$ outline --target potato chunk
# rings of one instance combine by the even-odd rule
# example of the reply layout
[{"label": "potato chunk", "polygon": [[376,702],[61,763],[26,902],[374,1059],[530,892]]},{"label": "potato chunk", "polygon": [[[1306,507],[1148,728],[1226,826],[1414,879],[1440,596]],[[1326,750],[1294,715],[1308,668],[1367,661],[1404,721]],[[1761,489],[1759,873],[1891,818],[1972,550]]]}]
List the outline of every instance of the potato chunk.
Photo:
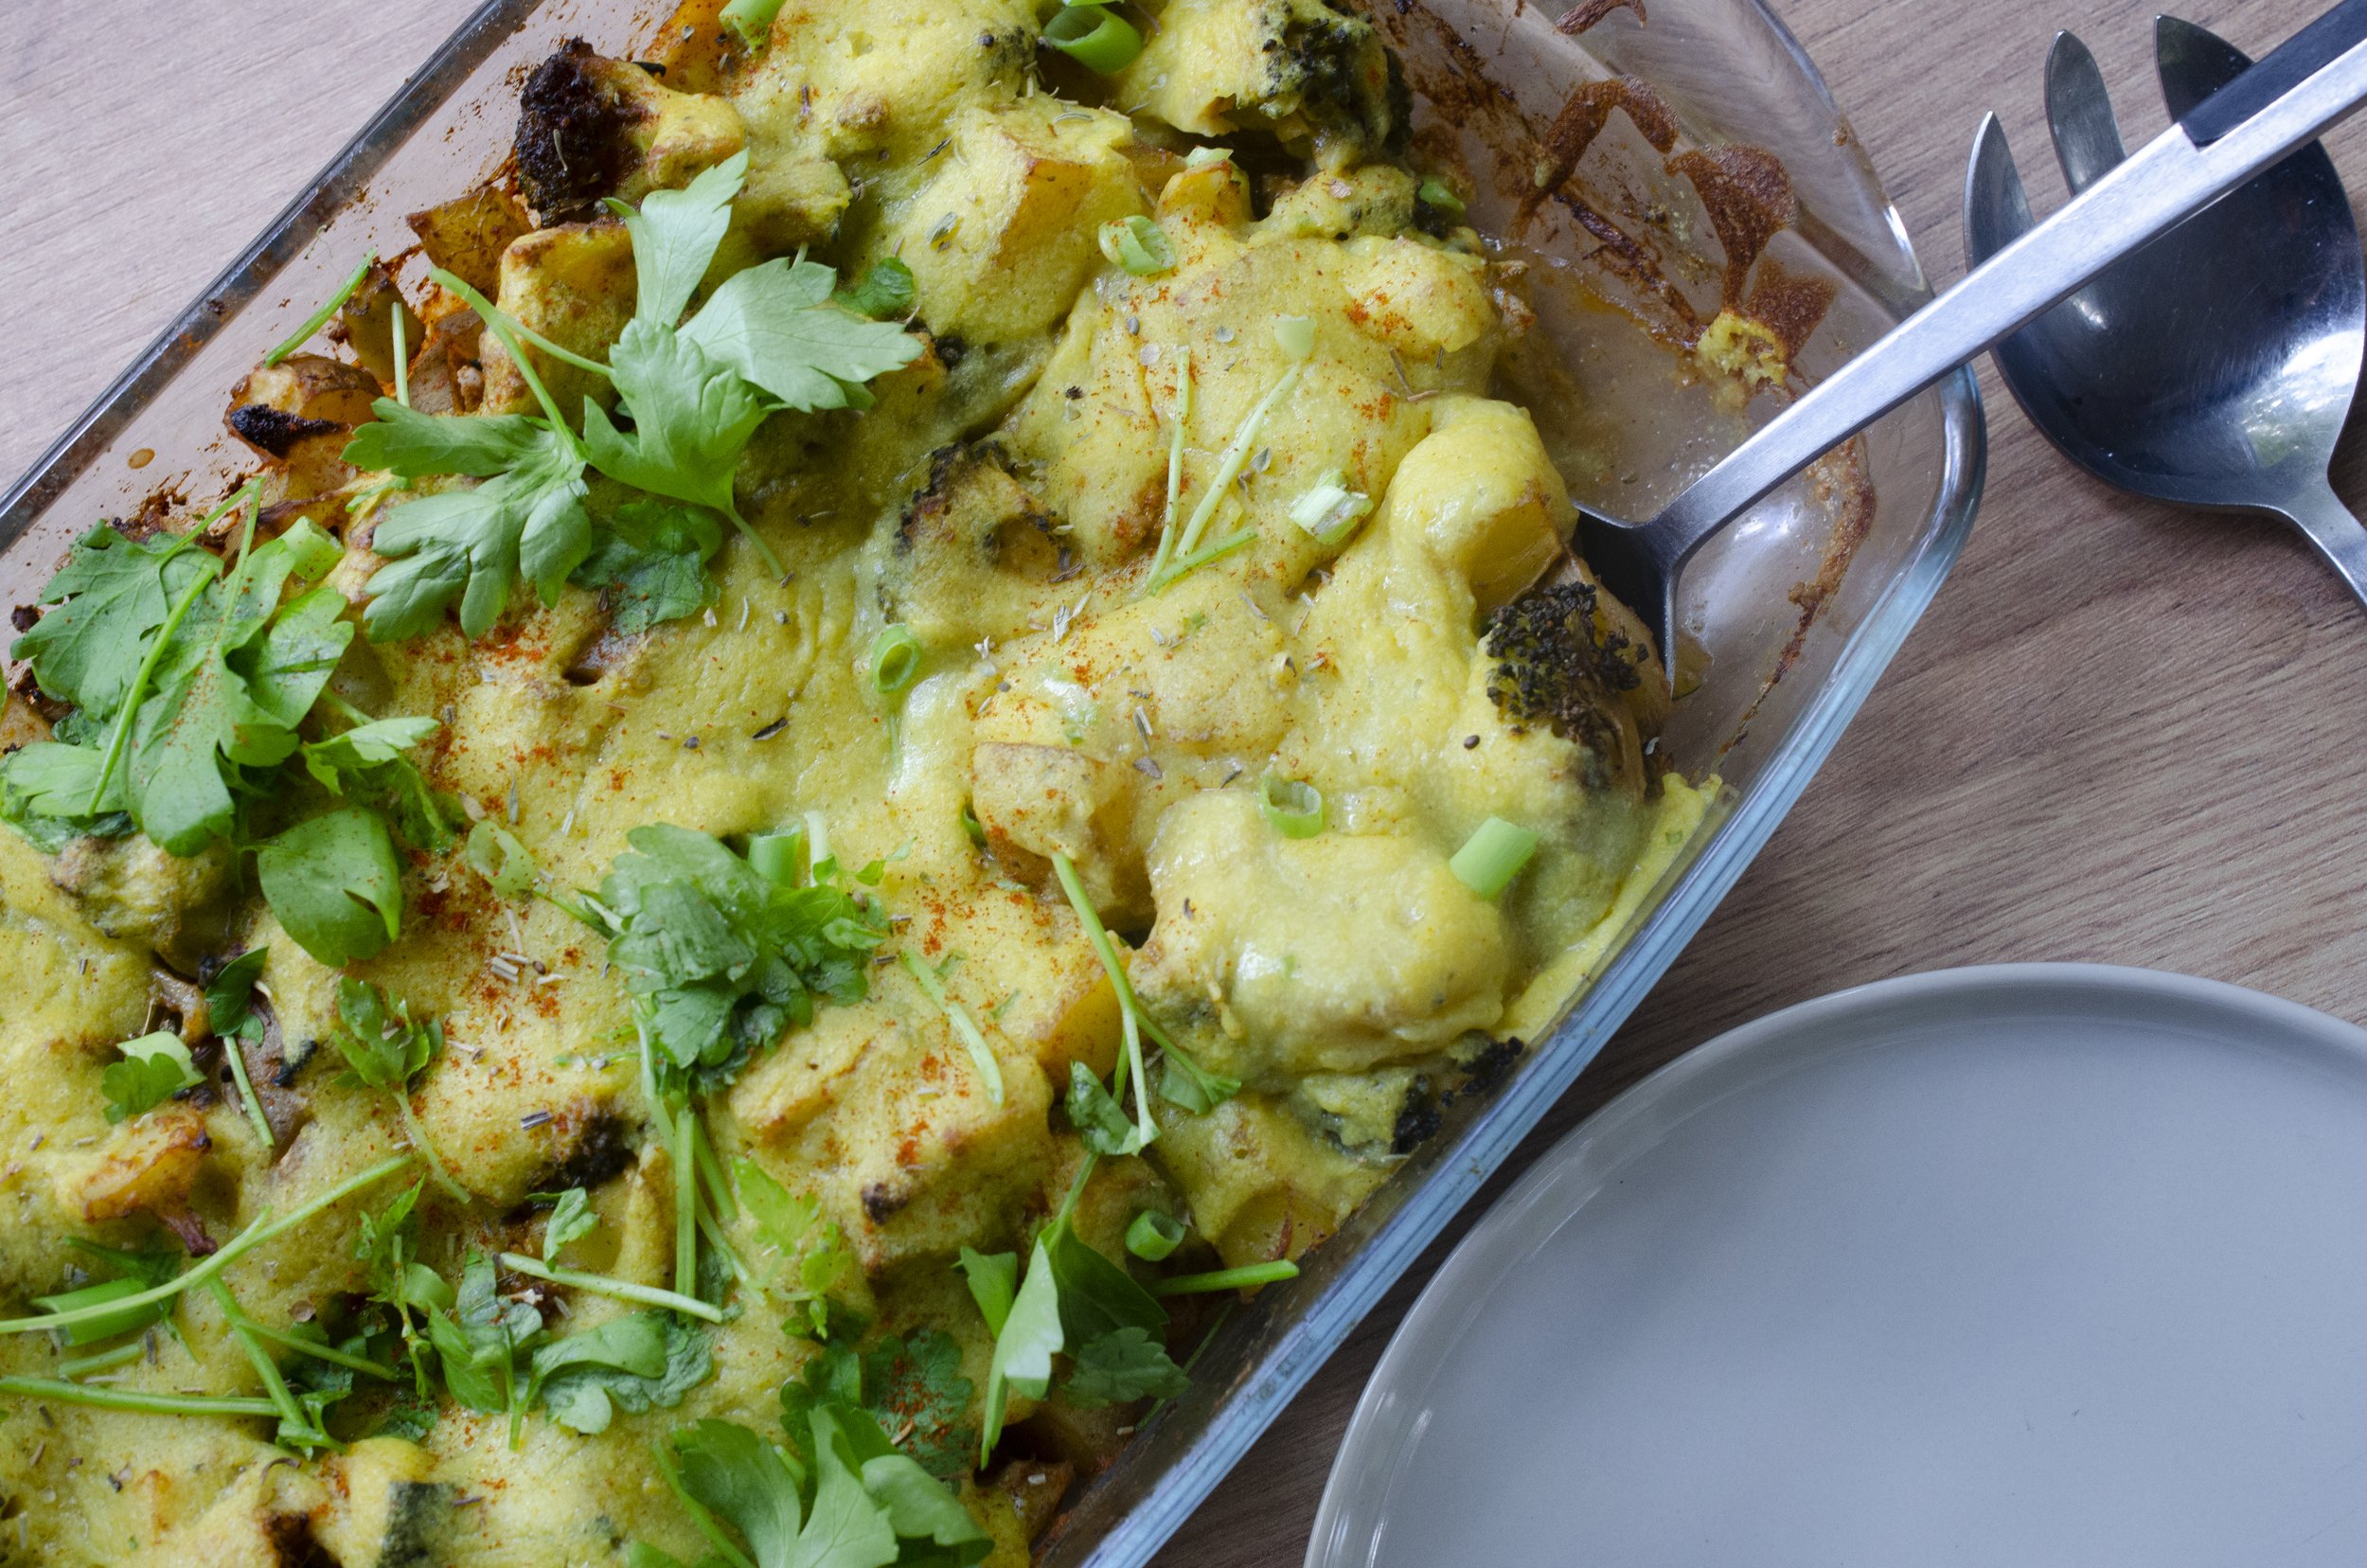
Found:
[{"label": "potato chunk", "polygon": [[1181,1013],[1213,1008],[1223,1035],[1211,1065],[1251,1083],[1281,1086],[1309,1072],[1353,1072],[1432,1054],[1466,1031],[1491,1025],[1502,1012],[1510,957],[1501,914],[1452,876],[1441,852],[1408,835],[1327,832],[1306,840],[1284,837],[1267,827],[1249,790],[1207,791],[1170,810],[1162,822],[1149,866],[1160,916],[1132,974],[1148,1006]]},{"label": "potato chunk", "polygon": [[933,331],[984,343],[1006,342],[1045,332],[1066,316],[1089,275],[1101,263],[1096,233],[1104,222],[1145,210],[1134,169],[1124,150],[1132,140],[1130,121],[1113,112],[1070,110],[1045,97],[994,108],[970,110],[955,120],[950,148],[934,161],[935,176],[913,198],[890,245],[914,270],[919,310]]},{"label": "potato chunk", "polygon": [[[527,327],[577,353],[601,358],[633,312],[636,278],[629,232],[617,222],[566,223],[528,235],[511,244],[501,258],[497,305]],[[540,405],[496,335],[488,330],[480,344],[485,380],[481,411],[489,413],[541,413]],[[564,413],[578,411],[587,394],[609,407],[616,397],[610,381],[527,347],[531,365]]]}]

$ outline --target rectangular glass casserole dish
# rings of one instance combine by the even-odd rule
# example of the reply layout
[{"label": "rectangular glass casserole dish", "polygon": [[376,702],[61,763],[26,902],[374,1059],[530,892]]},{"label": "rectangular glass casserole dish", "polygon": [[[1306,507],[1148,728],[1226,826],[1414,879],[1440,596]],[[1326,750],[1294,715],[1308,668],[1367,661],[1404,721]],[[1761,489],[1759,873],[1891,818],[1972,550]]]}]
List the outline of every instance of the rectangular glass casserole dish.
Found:
[{"label": "rectangular glass casserole dish", "polygon": [[[1723,809],[1646,899],[1619,944],[1590,960],[1591,983],[1488,1093],[1468,1096],[1294,1281],[1235,1313],[1200,1359],[1193,1391],[1161,1413],[1113,1468],[1084,1488],[1043,1545],[1043,1562],[1113,1567],[1146,1560],[1563,1091],[1702,923],[1804,787],[1955,559],[1979,493],[1982,433],[1970,374],[1962,373],[1888,419],[1849,454],[1770,500],[1705,554],[1689,577],[1687,615],[1705,660],[1663,744],[1681,772],[1724,780]],[[1622,515],[1646,516],[1773,403],[1719,398],[1722,382],[1672,347],[1700,337],[1724,303],[1757,304],[1724,268],[1719,217],[1625,113],[1602,113],[1622,76],[1648,82],[1676,136],[1673,155],[1751,143],[1782,170],[1797,210],[1750,281],[1828,297],[1788,358],[1810,381],[1914,306],[1924,292],[1921,272],[1854,138],[1797,45],[1757,0],[1651,0],[1648,22],[1615,5],[1574,37],[1521,0],[1377,0],[1372,12],[1405,58],[1425,151],[1464,168],[1477,224],[1503,233],[1532,206],[1520,244],[1567,415],[1562,434],[1575,492]],[[99,517],[130,514],[160,482],[197,497],[220,491],[246,460],[220,425],[225,390],[371,247],[392,255],[412,243],[402,217],[489,176],[506,156],[517,76],[571,34],[622,53],[664,18],[626,0],[493,0],[461,29],[263,237],[207,291],[0,504],[9,603],[27,602],[69,540]],[[1557,182],[1535,201],[1540,167]]]}]

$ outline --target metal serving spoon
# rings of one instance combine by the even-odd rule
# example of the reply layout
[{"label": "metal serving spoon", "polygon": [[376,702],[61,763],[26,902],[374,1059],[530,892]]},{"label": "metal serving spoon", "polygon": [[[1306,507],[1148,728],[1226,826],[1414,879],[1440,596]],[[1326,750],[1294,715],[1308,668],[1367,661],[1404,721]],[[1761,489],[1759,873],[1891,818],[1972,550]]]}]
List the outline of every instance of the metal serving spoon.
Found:
[{"label": "metal serving spoon", "polygon": [[[2367,531],[2333,494],[2325,474],[2358,383],[2367,335],[2367,265],[2341,182],[2323,148],[2313,143],[2137,254],[1993,348],[2000,375],[2033,422],[2063,454],[2109,485],[2171,503],[2281,515],[2302,530],[2360,600],[2367,604]],[[2068,186],[2075,195],[2121,162],[2124,149],[2108,93],[2092,55],[2073,33],[2057,34],[2045,75],[2049,128]],[[2002,131],[1993,116],[1984,121],[1967,179],[1967,253],[1978,263],[2032,227],[2031,214]],[[2246,71],[2249,58],[2199,27],[2165,15],[2156,19],[2156,50],[2163,99],[2173,117],[2183,116]]]},{"label": "metal serving spoon", "polygon": [[[2235,80],[2180,116],[2177,124],[2097,178],[2051,217],[2011,240],[1973,270],[1772,419],[1648,522],[1633,523],[1582,509],[1578,526],[1580,548],[1600,579],[1652,627],[1664,654],[1675,647],[1678,579],[1684,564],[1713,534],[1759,498],[1874,420],[2073,294],[2116,262],[2277,162],[2367,100],[2367,0],[2343,0]],[[2263,410],[2261,437],[2273,442],[2284,428],[2276,410]]]}]

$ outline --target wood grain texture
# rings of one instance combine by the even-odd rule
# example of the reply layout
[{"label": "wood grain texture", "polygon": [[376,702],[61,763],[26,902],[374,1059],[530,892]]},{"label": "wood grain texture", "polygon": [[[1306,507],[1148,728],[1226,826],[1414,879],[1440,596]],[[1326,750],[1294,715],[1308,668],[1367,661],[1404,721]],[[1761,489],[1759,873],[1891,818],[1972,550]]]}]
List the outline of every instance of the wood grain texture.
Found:
[{"label": "wood grain texture", "polygon": [[[2145,964],[2239,982],[2367,1022],[2367,878],[2355,855],[2367,620],[2296,540],[2269,523],[2184,515],[2111,493],[2067,467],[2030,428],[1983,366],[1992,432],[1987,499],[1963,561],[1831,760],[1717,917],[1510,1169],[1643,1072],[1747,1017],[1840,987],[1943,965],[2048,958]],[[87,0],[81,7],[0,7],[0,209],[12,219],[0,264],[11,351],[0,365],[0,473],[20,471],[323,163],[469,8],[471,0]],[[2075,24],[2118,90],[2132,142],[2163,122],[2151,87],[2149,5],[1997,0],[1978,8],[1921,0],[1782,0],[1780,9],[1849,111],[1936,280],[1961,273],[1958,189],[1979,113],[2001,112],[2041,208],[2059,201],[2039,114],[2039,69],[2054,27]],[[1436,1256],[1399,1286],[1160,1560],[1176,1568],[1278,1568],[1299,1562],[1324,1479],[1357,1392]],[[2257,54],[2307,20],[2313,0],[2211,0],[2192,16]],[[2367,171],[2367,122],[2330,138],[2340,167]],[[2336,477],[2346,500],[2367,500],[2367,468],[2354,440]]]}]

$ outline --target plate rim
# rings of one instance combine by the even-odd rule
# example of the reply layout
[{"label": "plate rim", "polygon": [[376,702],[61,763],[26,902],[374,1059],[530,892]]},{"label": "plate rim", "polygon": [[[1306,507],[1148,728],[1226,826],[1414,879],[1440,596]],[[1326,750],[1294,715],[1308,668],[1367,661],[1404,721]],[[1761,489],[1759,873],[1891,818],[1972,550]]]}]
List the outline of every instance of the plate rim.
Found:
[{"label": "plate rim", "polygon": [[[1965,966],[1912,972],[1850,987],[1776,1009],[1727,1029],[1652,1071],[1599,1107],[1535,1160],[1458,1242],[1397,1325],[1351,1412],[1325,1484],[1304,1560],[1305,1568],[1353,1568],[1367,1563],[1388,1509],[1366,1510],[1362,1500],[1393,1472],[1404,1441],[1401,1423],[1388,1436],[1376,1436],[1395,1400],[1453,1338],[1488,1292],[1594,1198],[1602,1181],[1557,1193],[1566,1185],[1610,1174],[1643,1148],[1717,1100],[1798,1068],[1800,1052],[1844,1048],[1815,1038],[1871,1015],[1953,1001],[1994,1009],[2009,999],[2058,998],[2090,1006],[2113,998],[2221,1013],[2367,1067],[2367,1029],[2323,1010],[2236,983],[2138,966],[2046,961]],[[1565,1211],[1542,1233],[1522,1241],[1532,1209],[1554,1199]],[[1755,1074],[1752,1058],[1772,1054]]]}]

